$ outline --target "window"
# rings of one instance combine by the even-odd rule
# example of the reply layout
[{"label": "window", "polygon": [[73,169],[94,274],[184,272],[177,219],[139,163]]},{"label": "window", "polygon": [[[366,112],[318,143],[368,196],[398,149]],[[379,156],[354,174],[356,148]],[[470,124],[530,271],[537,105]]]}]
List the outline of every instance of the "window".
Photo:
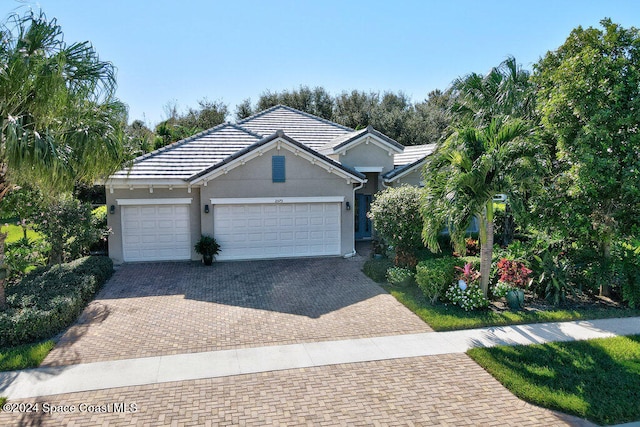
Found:
[{"label": "window", "polygon": [[272,182],[276,183],[281,182],[285,182],[285,156],[272,156]]}]

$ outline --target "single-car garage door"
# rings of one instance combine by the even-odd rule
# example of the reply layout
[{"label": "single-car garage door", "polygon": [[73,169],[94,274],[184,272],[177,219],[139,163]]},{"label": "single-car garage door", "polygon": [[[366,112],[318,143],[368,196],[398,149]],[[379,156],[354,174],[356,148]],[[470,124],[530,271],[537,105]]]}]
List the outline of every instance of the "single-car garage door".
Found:
[{"label": "single-car garage door", "polygon": [[247,259],[340,255],[340,223],[341,203],[272,203],[266,204],[255,203],[251,204],[214,204],[214,235],[221,247],[221,252],[216,258],[222,260]]},{"label": "single-car garage door", "polygon": [[123,257],[125,262],[140,261],[186,260],[191,259],[191,248],[189,210],[189,206],[185,204],[177,205],[161,204],[159,205],[140,205],[122,206]]}]

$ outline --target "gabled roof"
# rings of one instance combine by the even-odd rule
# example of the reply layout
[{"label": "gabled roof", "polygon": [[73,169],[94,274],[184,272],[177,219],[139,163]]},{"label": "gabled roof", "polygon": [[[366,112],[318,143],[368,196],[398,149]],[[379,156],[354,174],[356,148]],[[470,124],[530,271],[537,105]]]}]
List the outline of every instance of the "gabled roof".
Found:
[{"label": "gabled roof", "polygon": [[[388,182],[393,181],[411,173],[417,169],[422,168],[427,161],[428,156],[434,152],[437,144],[425,144],[427,145],[405,147],[405,152],[394,156],[394,165],[399,161],[406,161],[403,159],[415,159],[410,163],[401,165],[396,167],[392,170],[383,175],[383,179]],[[399,159],[396,159],[401,156],[404,156]],[[408,154],[406,150],[410,150]]]},{"label": "gabled roof", "polygon": [[297,141],[302,143],[315,150],[319,149],[330,141],[338,137],[353,131],[352,129],[313,115],[287,106],[277,105],[238,122],[237,124],[253,132],[265,136],[273,135],[277,130],[282,130],[290,137]]},{"label": "gabled roof", "polygon": [[404,151],[400,153],[394,155],[394,166],[397,167],[406,165],[410,164],[427,156],[434,152],[436,148],[437,144],[434,143],[430,144],[421,145],[413,146],[408,146],[404,147]]},{"label": "gabled roof", "polygon": [[261,136],[230,123],[225,123],[134,159],[132,166],[117,172],[109,178],[114,179],[128,179],[132,178],[145,179],[186,179],[196,173],[221,161],[227,157],[260,140]]},{"label": "gabled roof", "polygon": [[365,181],[367,176],[341,164],[323,155],[285,134],[283,130],[277,130],[276,132],[245,148],[229,156],[222,161],[195,174],[188,179],[191,183],[197,183],[204,177],[211,174],[217,170],[255,151],[277,139],[283,140],[291,144],[301,151],[305,152],[313,157],[318,159],[331,167],[342,171],[359,181]]},{"label": "gabled roof", "polygon": [[332,140],[318,150],[324,153],[337,152],[347,147],[352,143],[357,141],[365,135],[371,135],[377,138],[381,141],[391,146],[395,151],[400,152],[406,148],[394,140],[383,134],[375,129],[370,125],[365,128],[360,130],[347,133]]}]

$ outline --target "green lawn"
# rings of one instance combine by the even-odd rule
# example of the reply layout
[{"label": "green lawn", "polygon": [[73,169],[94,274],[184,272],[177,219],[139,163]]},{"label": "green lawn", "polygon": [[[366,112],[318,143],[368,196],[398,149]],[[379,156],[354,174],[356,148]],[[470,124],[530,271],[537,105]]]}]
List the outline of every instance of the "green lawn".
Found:
[{"label": "green lawn", "polygon": [[545,311],[539,311],[527,310],[519,312],[506,311],[502,312],[497,312],[485,310],[467,312],[457,306],[437,304],[432,306],[423,296],[420,290],[416,287],[400,288],[386,285],[382,287],[393,295],[396,299],[416,314],[436,331],[442,331],[517,324],[566,321],[605,318],[640,316],[640,309],[609,309],[605,308],[599,309],[556,309]]},{"label": "green lawn", "polygon": [[[0,220],[0,224],[3,224],[0,228],[0,232],[7,232],[8,234],[5,243],[11,243],[23,238],[23,231],[22,227],[15,224],[10,223],[6,220]],[[27,230],[27,237],[32,240],[38,240],[42,238],[40,234],[32,230]]]},{"label": "green lawn", "polygon": [[468,354],[513,393],[520,398],[534,404],[591,420],[599,424],[617,424],[640,420],[640,335],[626,337],[619,337],[567,343],[552,343],[541,345],[517,346],[504,346],[489,348],[480,348],[469,350]]},{"label": "green lawn", "polygon": [[0,371],[5,371],[25,369],[38,367],[40,364],[55,345],[54,341],[49,340],[47,341],[38,343],[21,345],[14,347],[0,349]]}]

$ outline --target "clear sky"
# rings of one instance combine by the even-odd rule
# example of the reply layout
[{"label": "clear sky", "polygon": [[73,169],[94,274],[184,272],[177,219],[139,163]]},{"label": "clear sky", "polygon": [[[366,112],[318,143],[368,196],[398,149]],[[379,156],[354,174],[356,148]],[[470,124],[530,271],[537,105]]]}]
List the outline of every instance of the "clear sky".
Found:
[{"label": "clear sky", "polygon": [[448,1],[274,0],[253,1],[179,0],[0,0],[0,17],[4,19],[13,11],[24,12],[27,7],[41,8],[49,18],[57,18],[68,42],[91,40],[101,59],[111,61],[118,69],[118,97],[129,106],[129,120],[142,119],[151,127],[166,117],[163,108],[170,101],[176,101],[180,110],[196,106],[199,99],[219,100],[229,105],[231,120],[236,105],[248,97],[255,103],[262,92],[297,88],[301,85],[322,86],[334,95],[351,90],[404,92],[414,101],[422,101],[432,89],[444,89],[457,77],[473,72],[485,72],[511,54],[528,70],[546,51],[556,49],[576,26],[598,26],[601,18],[608,17],[625,27],[640,27],[640,0],[540,0],[532,1],[452,0]]}]

